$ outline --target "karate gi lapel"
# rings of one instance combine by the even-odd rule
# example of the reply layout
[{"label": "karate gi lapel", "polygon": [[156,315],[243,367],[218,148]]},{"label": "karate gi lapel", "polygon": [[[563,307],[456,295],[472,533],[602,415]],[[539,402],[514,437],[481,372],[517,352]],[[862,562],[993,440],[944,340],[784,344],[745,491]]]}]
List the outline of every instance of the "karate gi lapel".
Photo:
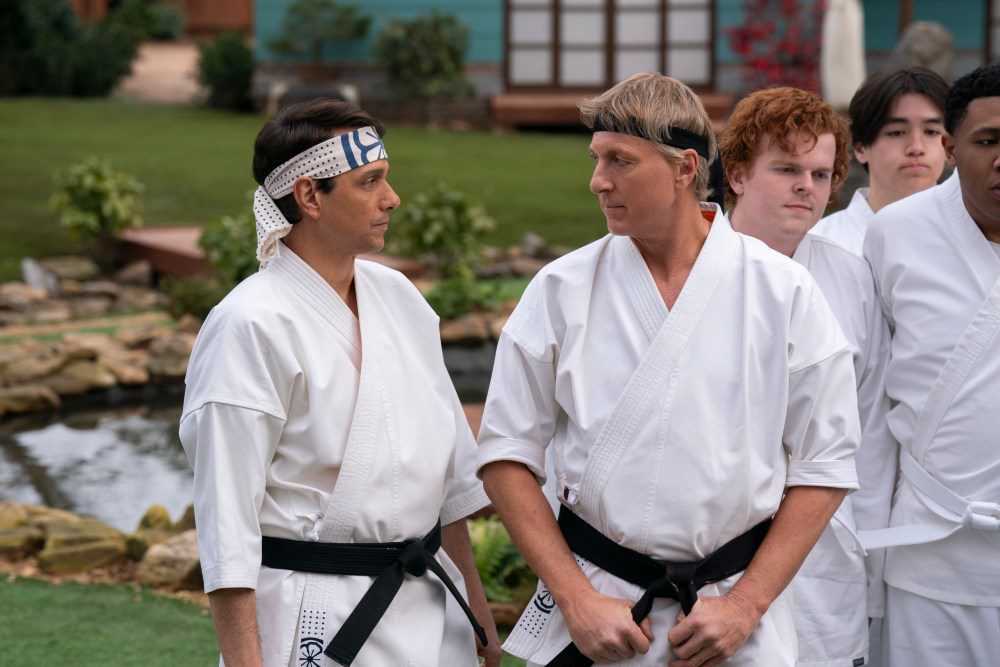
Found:
[{"label": "karate gi lapel", "polygon": [[345,453],[336,484],[324,514],[323,525],[319,535],[320,541],[335,542],[349,542],[360,506],[363,501],[380,433],[384,434],[385,405],[381,355],[381,340],[376,322],[377,300],[362,271],[356,265],[355,276],[355,287],[359,313],[362,356],[358,395]]},{"label": "karate gi lapel", "polygon": [[[579,496],[581,505],[595,516],[599,516],[600,499],[605,486],[619,460],[633,440],[633,436],[655,402],[664,406],[665,413],[669,413],[673,388],[678,366],[691,336],[705,312],[728,263],[738,247],[738,240],[721,210],[716,205],[714,219],[705,243],[677,300],[660,327],[601,430],[588,458],[582,477]],[[640,278],[626,278],[625,289],[629,288],[629,282]],[[644,264],[636,270],[647,270]]]},{"label": "karate gi lapel", "polygon": [[846,210],[846,217],[863,239],[872,220],[874,213],[867,201],[867,196],[869,193],[869,188],[859,188],[854,194]]},{"label": "karate gi lapel", "polygon": [[632,240],[627,237],[615,237],[612,241],[618,262],[623,269],[623,283],[629,299],[644,330],[651,341],[655,338],[668,314],[668,310],[646,266],[645,261]]}]

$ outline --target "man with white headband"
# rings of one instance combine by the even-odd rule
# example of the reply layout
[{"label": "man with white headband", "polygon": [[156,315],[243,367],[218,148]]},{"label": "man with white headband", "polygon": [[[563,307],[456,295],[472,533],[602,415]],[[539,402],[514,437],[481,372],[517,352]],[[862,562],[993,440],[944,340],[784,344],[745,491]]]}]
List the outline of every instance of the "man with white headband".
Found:
[{"label": "man with white headband", "polygon": [[[853,460],[859,429],[851,354],[832,312],[805,269],[756,240],[734,233],[718,204],[704,204],[715,143],[711,122],[698,97],[682,82],[654,73],[638,74],[581,105],[583,121],[595,131],[589,148],[595,167],[590,186],[607,218],[609,235],[548,265],[533,279],[501,335],[479,439],[479,470],[487,491],[523,556],[541,579],[539,590],[504,646],[533,665],[578,666],[594,662],[679,667],[726,665],[793,666],[796,648],[793,619],[784,589],[849,490],[858,486]],[[551,457],[561,506],[556,520],[542,492],[546,457]]]},{"label": "man with white headband", "polygon": [[382,249],[389,213],[400,201],[386,179],[389,170],[381,123],[356,107],[327,99],[287,107],[266,123],[256,138],[252,170],[260,186],[253,200],[262,270],[236,287],[207,317],[190,360],[180,436],[195,474],[195,512],[202,569],[224,663],[232,665],[476,666],[477,643],[490,666],[499,665],[498,640],[472,556],[464,518],[489,503],[474,473],[475,443],[442,359],[437,318],[412,284],[399,273],[357,256]]}]

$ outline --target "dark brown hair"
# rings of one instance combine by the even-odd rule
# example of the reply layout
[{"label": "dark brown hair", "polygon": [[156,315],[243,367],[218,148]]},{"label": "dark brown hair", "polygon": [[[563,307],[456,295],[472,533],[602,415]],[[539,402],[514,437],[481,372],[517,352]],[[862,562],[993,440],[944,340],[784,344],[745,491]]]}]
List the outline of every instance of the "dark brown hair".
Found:
[{"label": "dark brown hair", "polygon": [[[835,139],[836,153],[833,167],[831,196],[837,192],[847,175],[850,159],[847,124],[832,107],[815,93],[791,87],[777,87],[757,91],[742,99],[736,106],[720,138],[719,145],[727,175],[738,165],[751,166],[761,150],[770,147],[760,145],[766,134],[771,142],[789,155],[795,152],[794,137],[803,134],[815,143],[821,134],[832,133]],[[736,196],[726,178],[726,200],[734,203]]]},{"label": "dark brown hair", "polygon": [[907,94],[918,94],[927,98],[944,115],[945,103],[949,85],[937,74],[927,68],[915,66],[896,70],[888,69],[880,71],[868,78],[856,92],[851,100],[848,111],[851,123],[852,142],[863,147],[872,145],[887,122],[893,106],[899,98]]},{"label": "dark brown hair", "polygon": [[[288,105],[282,109],[262,127],[255,140],[252,168],[255,181],[262,186],[269,174],[282,164],[311,147],[333,137],[335,131],[346,131],[372,125],[381,138],[385,132],[384,125],[367,112],[347,102],[324,98]],[[301,215],[292,193],[276,200],[277,206],[286,219],[293,224],[301,220]],[[315,180],[320,192],[329,192],[334,188],[335,177]]]}]

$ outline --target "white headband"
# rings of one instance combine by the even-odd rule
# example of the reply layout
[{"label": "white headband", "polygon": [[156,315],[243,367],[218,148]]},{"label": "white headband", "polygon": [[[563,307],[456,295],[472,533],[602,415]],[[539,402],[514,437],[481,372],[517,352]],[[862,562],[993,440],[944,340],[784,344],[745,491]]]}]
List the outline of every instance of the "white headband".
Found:
[{"label": "white headband", "polygon": [[332,138],[310,148],[277,167],[255,191],[253,209],[256,220],[257,244],[256,258],[265,263],[272,258],[278,256],[279,248],[278,240],[285,236],[292,228],[277,206],[275,200],[290,194],[297,179],[304,176],[318,179],[335,177],[347,171],[387,157],[383,144],[376,130],[370,125]]}]

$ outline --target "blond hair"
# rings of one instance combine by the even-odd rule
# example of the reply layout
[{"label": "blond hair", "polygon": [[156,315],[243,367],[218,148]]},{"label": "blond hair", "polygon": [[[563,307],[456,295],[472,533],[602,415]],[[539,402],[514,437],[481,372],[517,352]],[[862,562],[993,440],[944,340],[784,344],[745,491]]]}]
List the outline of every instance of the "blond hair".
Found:
[{"label": "blond hair", "polygon": [[[709,158],[699,155],[693,190],[700,201],[706,201],[711,194],[709,186],[709,166],[717,157],[717,144],[711,121],[699,97],[686,85],[676,79],[652,72],[644,72],[632,76],[596,97],[580,102],[581,121],[592,130],[596,123],[609,130],[650,138],[670,139],[670,128],[683,129],[706,139]],[[653,144],[669,163],[679,166],[686,158],[682,149],[666,145],[654,139]]]}]

